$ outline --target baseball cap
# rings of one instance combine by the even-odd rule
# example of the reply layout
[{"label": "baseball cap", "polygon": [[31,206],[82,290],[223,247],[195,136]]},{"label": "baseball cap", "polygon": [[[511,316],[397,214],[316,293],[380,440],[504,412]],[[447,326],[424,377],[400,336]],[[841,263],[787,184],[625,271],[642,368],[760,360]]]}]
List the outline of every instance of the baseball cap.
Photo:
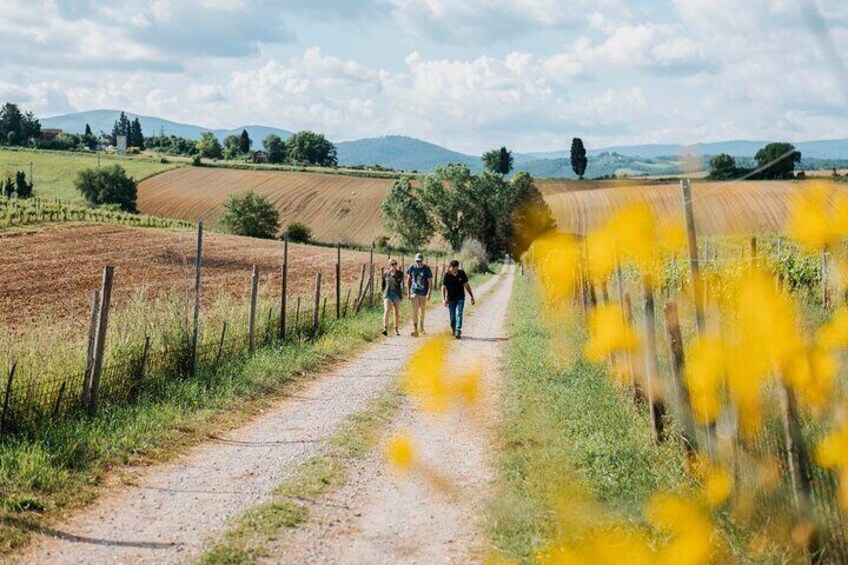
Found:
[{"label": "baseball cap", "polygon": [[421,260],[423,260],[423,254],[419,252],[415,255],[415,259],[416,261]]}]

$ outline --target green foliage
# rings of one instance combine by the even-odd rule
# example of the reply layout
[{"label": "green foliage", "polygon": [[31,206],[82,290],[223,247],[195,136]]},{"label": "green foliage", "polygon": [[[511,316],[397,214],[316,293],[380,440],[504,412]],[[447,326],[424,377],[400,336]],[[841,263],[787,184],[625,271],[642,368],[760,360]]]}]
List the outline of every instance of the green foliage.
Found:
[{"label": "green foliage", "polygon": [[502,148],[489,151],[483,154],[482,159],[486,170],[492,173],[503,175],[507,175],[512,170],[514,160],[511,152],[504,147],[500,147]]},{"label": "green foliage", "polygon": [[41,133],[41,127],[40,123],[31,112],[23,113],[16,104],[8,102],[0,109],[0,145],[20,146],[29,145],[37,141]]},{"label": "green foliage", "polygon": [[247,131],[243,129],[239,137],[239,148],[241,153],[246,154],[250,152],[252,144],[252,140],[251,140]]},{"label": "green foliage", "polygon": [[421,202],[430,215],[435,230],[451,247],[454,251],[458,251],[465,239],[474,235],[481,222],[481,203],[475,190],[474,178],[466,165],[456,164],[448,164],[438,168],[424,179],[420,190]]},{"label": "green foliage", "polygon": [[299,164],[326,166],[337,166],[336,147],[322,135],[309,131],[301,131],[291,136],[286,142],[286,151],[289,159],[292,163]]},{"label": "green foliage", "polygon": [[759,150],[755,156],[757,167],[760,171],[758,177],[765,179],[779,179],[791,177],[796,164],[801,161],[801,154],[791,143],[771,143]]},{"label": "green foliage", "polygon": [[283,141],[278,135],[271,133],[263,141],[263,146],[268,155],[268,162],[272,164],[277,164],[285,162],[286,158],[286,147]]},{"label": "green foliage", "polygon": [[131,123],[128,139],[127,143],[129,147],[135,147],[141,150],[145,148],[144,138],[139,118],[137,116]]},{"label": "green foliage", "polygon": [[479,241],[475,239],[466,239],[463,243],[457,257],[460,262],[461,268],[470,274],[475,273],[483,273],[488,272],[489,264],[487,251],[484,245]]},{"label": "green foliage", "polygon": [[285,236],[290,242],[299,243],[308,243],[312,237],[312,231],[306,224],[298,222],[290,223],[286,229]]},{"label": "green foliage", "polygon": [[735,159],[728,154],[724,153],[713,156],[709,161],[710,173],[709,178],[716,180],[728,180],[737,177],[739,173]]},{"label": "green foliage", "polygon": [[156,151],[166,153],[173,155],[183,155],[192,156],[198,153],[197,142],[189,139],[173,135],[167,136],[155,136],[147,139],[147,147]]},{"label": "green foliage", "polygon": [[202,166],[202,162],[201,157],[199,154],[195,154],[194,156],[193,154],[192,160],[191,162],[192,166]]},{"label": "green foliage", "polygon": [[23,199],[31,198],[33,194],[33,185],[26,180],[26,174],[22,171],[17,171],[15,178],[15,192],[18,198]]},{"label": "green foliage", "polygon": [[110,142],[114,145],[117,145],[117,136],[127,136],[127,147],[131,146],[130,142],[132,133],[131,131],[132,125],[129,119],[122,110],[118,119],[115,121],[110,138]]},{"label": "green foliage", "polygon": [[274,238],[279,230],[280,226],[279,212],[266,197],[258,195],[252,191],[239,195],[231,195],[224,206],[224,212],[221,218],[221,224],[231,233],[244,236],[268,239]]},{"label": "green foliage", "polygon": [[416,249],[423,248],[430,239],[433,233],[434,227],[420,198],[419,190],[412,186],[409,178],[405,177],[393,183],[381,205],[382,214],[391,232],[398,235],[403,245],[409,248]]},{"label": "green foliage", "polygon": [[223,149],[217,137],[211,132],[206,132],[201,135],[201,139],[197,143],[197,151],[200,155],[202,157],[213,159],[219,159],[223,158]]},{"label": "green foliage", "polygon": [[75,181],[76,188],[91,205],[116,204],[123,211],[136,212],[137,190],[137,185],[135,180],[127,175],[125,169],[119,165],[95,169],[86,169],[79,172]]},{"label": "green foliage", "polygon": [[242,155],[241,148],[241,140],[240,136],[233,134],[227,136],[224,142],[223,157],[228,160],[232,160],[237,158]]},{"label": "green foliage", "polygon": [[510,242],[509,251],[513,257],[521,257],[537,237],[543,233],[557,227],[550,208],[530,175],[522,172],[516,175],[512,181],[512,192],[513,198],[510,204],[509,222],[512,232],[508,240]]},{"label": "green foliage", "polygon": [[588,163],[587,153],[583,142],[581,138],[573,138],[571,149],[571,165],[572,169],[579,179],[583,180]]},{"label": "green foliage", "polygon": [[791,290],[805,290],[812,295],[821,288],[821,262],[819,258],[790,249],[781,253],[776,259],[772,267],[775,273],[781,276]]}]

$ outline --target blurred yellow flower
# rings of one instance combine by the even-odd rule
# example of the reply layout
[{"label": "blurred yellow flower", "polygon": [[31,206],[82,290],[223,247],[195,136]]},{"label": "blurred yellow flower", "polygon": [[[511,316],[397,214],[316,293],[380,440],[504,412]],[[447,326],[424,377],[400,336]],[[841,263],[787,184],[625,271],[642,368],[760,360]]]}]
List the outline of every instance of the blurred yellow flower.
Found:
[{"label": "blurred yellow flower", "polygon": [[438,336],[427,340],[412,356],[408,362],[402,378],[402,384],[405,391],[418,400],[422,408],[427,411],[440,412],[447,407],[449,392],[443,372],[445,368],[448,346],[448,338],[444,336]]},{"label": "blurred yellow flower", "polygon": [[716,508],[721,506],[726,502],[733,491],[734,485],[733,477],[726,469],[718,467],[712,466],[707,472],[703,482],[703,494],[706,504],[711,508]]},{"label": "blurred yellow flower", "polygon": [[415,460],[413,444],[409,436],[405,432],[398,434],[390,439],[387,445],[386,452],[386,458],[391,465],[401,471],[408,471],[413,465]]},{"label": "blurred yellow flower", "polygon": [[635,331],[623,318],[619,305],[610,304],[598,306],[591,314],[589,320],[589,339],[586,346],[586,354],[588,359],[598,362],[607,358],[609,354],[619,351],[633,350],[638,347],[638,338]]},{"label": "blurred yellow flower", "polygon": [[837,189],[830,183],[816,181],[801,189],[791,200],[789,208],[790,215],[787,224],[787,230],[792,238],[809,250],[814,252],[837,246],[841,238],[848,234],[848,197],[843,190]]},{"label": "blurred yellow flower", "polygon": [[687,350],[684,378],[689,391],[691,407],[696,420],[703,424],[711,424],[716,420],[721,408],[721,394],[724,383],[727,364],[723,342],[717,338],[703,338],[692,343]]},{"label": "blurred yellow flower", "polygon": [[657,495],[648,503],[647,516],[652,525],[658,529],[672,534],[671,540],[659,552],[657,563],[673,565],[695,565],[709,562],[712,551],[712,541],[714,526],[707,512],[697,502],[672,495]]},{"label": "blurred yellow flower", "polygon": [[809,348],[798,356],[784,369],[783,376],[784,382],[795,390],[801,400],[816,408],[822,408],[829,400],[837,370],[837,362],[832,353],[823,350],[819,348]]},{"label": "blurred yellow flower", "polygon": [[834,312],[830,321],[827,322],[818,329],[816,341],[819,347],[829,350],[842,349],[848,347],[848,307],[842,306]]},{"label": "blurred yellow flower", "polygon": [[839,501],[843,509],[848,510],[848,424],[844,423],[816,444],[815,457],[818,464],[825,468],[836,470],[839,478]]},{"label": "blurred yellow flower", "polygon": [[579,248],[574,239],[566,234],[550,232],[544,235],[534,242],[528,254],[530,260],[534,267],[545,298],[553,302],[561,302],[570,296],[577,284],[580,261]]}]

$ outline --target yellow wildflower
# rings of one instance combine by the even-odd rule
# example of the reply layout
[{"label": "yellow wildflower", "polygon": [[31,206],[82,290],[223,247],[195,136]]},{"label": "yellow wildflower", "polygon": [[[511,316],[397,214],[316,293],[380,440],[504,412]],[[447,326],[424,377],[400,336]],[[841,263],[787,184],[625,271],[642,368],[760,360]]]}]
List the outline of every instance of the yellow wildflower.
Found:
[{"label": "yellow wildflower", "polygon": [[632,327],[623,318],[620,307],[616,305],[602,305],[592,312],[589,321],[589,328],[590,338],[586,346],[586,354],[589,359],[596,362],[607,358],[610,353],[619,351],[632,350],[636,349],[638,345],[638,338]]},{"label": "yellow wildflower", "polygon": [[408,471],[414,463],[415,459],[413,444],[409,436],[405,433],[400,433],[389,440],[386,450],[386,455],[387,459],[392,466],[402,471]]}]

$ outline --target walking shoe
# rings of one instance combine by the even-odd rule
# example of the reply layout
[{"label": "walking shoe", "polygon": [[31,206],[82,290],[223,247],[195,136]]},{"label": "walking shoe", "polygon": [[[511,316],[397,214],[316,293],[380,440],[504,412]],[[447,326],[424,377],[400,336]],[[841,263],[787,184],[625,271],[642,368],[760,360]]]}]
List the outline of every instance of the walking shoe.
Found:
[{"label": "walking shoe", "polygon": [[413,330],[411,334],[412,337],[418,337],[419,335],[418,331],[417,330]]},{"label": "walking shoe", "polygon": [[396,336],[400,336],[400,333],[398,329],[396,327]]},{"label": "walking shoe", "polygon": [[388,332],[386,328],[384,328],[381,333],[382,333],[383,336],[387,336],[388,334]]},{"label": "walking shoe", "polygon": [[457,340],[461,339],[461,330],[456,330],[455,333],[455,337]]}]

